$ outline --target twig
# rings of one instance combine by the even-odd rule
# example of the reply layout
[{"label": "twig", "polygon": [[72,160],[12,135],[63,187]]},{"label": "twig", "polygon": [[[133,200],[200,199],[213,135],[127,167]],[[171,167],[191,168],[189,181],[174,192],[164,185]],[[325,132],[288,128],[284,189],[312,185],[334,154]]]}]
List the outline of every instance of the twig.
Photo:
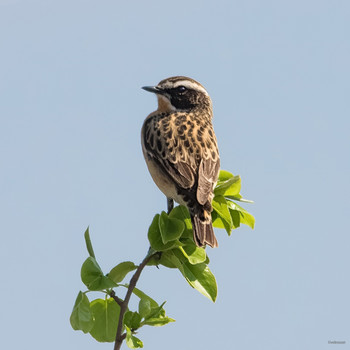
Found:
[{"label": "twig", "polygon": [[116,295],[113,289],[109,294],[117,303],[120,307],[122,305],[123,301],[123,300]]},{"label": "twig", "polygon": [[110,294],[113,299],[120,305],[120,311],[117,329],[116,338],[114,346],[114,350],[119,350],[121,347],[123,341],[126,337],[126,333],[122,334],[123,326],[123,321],[124,315],[128,307],[129,300],[138,280],[143,269],[147,264],[152,257],[157,253],[150,248],[149,252],[141,263],[136,270],[130,281],[124,301],[117,297],[114,292]]}]

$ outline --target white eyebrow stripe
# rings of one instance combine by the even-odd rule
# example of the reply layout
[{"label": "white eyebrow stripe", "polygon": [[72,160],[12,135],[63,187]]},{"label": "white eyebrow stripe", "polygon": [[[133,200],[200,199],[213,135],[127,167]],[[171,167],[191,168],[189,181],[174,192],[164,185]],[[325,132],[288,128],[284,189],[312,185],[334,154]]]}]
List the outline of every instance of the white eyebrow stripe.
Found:
[{"label": "white eyebrow stripe", "polygon": [[206,90],[200,84],[186,80],[180,80],[174,83],[168,83],[163,86],[166,88],[176,88],[180,86],[183,86],[189,89],[200,91],[204,93],[209,96]]}]

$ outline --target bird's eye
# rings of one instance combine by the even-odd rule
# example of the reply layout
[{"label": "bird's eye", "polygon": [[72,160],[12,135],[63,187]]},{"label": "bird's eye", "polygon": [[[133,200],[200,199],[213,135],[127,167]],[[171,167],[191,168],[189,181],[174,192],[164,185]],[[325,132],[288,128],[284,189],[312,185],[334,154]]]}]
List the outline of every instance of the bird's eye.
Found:
[{"label": "bird's eye", "polygon": [[186,87],[182,86],[179,86],[177,89],[178,92],[183,93],[187,90]]}]

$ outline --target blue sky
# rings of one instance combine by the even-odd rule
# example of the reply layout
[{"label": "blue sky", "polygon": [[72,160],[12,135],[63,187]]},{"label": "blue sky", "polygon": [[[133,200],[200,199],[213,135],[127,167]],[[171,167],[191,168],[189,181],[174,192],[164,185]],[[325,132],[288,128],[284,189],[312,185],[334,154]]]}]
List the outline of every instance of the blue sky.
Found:
[{"label": "blue sky", "polygon": [[149,268],[141,276],[139,287],[159,301],[167,300],[166,310],[177,322],[161,328],[143,328],[139,334],[147,349],[270,349],[330,349],[329,340],[346,341],[342,348],[350,348],[349,230],[348,226],[350,187],[349,93],[350,89],[350,5],[348,1],[188,1],[52,1],[0,0],[0,139],[1,285],[2,311],[0,315],[1,348],[72,349],[112,349],[111,344],[98,344],[90,336],[71,330],[69,317],[77,292],[83,288],[79,275],[81,264],[87,256],[82,235],[88,224],[99,263],[105,271],[124,260],[141,261],[148,248],[146,233],[154,214],[165,208],[165,199],[153,183],[143,160],[140,144],[140,131],[144,118],[156,108],[156,98],[139,88],[173,75],[187,75],[201,82],[210,93],[214,106],[214,125],[221,154],[222,168],[243,176],[243,196],[256,202],[245,207],[257,217],[255,231],[242,226],[228,238],[224,231],[216,231],[220,248],[207,251],[220,289],[215,305],[189,287],[178,272],[172,270]]}]

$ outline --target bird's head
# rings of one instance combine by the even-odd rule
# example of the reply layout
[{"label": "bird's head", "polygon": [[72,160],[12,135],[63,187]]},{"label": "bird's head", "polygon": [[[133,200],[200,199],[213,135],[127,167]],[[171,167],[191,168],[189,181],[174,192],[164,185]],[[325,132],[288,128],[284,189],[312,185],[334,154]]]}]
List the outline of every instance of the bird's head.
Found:
[{"label": "bird's head", "polygon": [[180,76],[176,76],[165,79],[159,82],[158,86],[147,86],[143,87],[144,90],[155,93],[158,98],[158,111],[163,112],[183,111],[188,112],[197,109],[203,109],[212,114],[212,103],[209,95],[203,86],[199,83],[191,78]]}]

